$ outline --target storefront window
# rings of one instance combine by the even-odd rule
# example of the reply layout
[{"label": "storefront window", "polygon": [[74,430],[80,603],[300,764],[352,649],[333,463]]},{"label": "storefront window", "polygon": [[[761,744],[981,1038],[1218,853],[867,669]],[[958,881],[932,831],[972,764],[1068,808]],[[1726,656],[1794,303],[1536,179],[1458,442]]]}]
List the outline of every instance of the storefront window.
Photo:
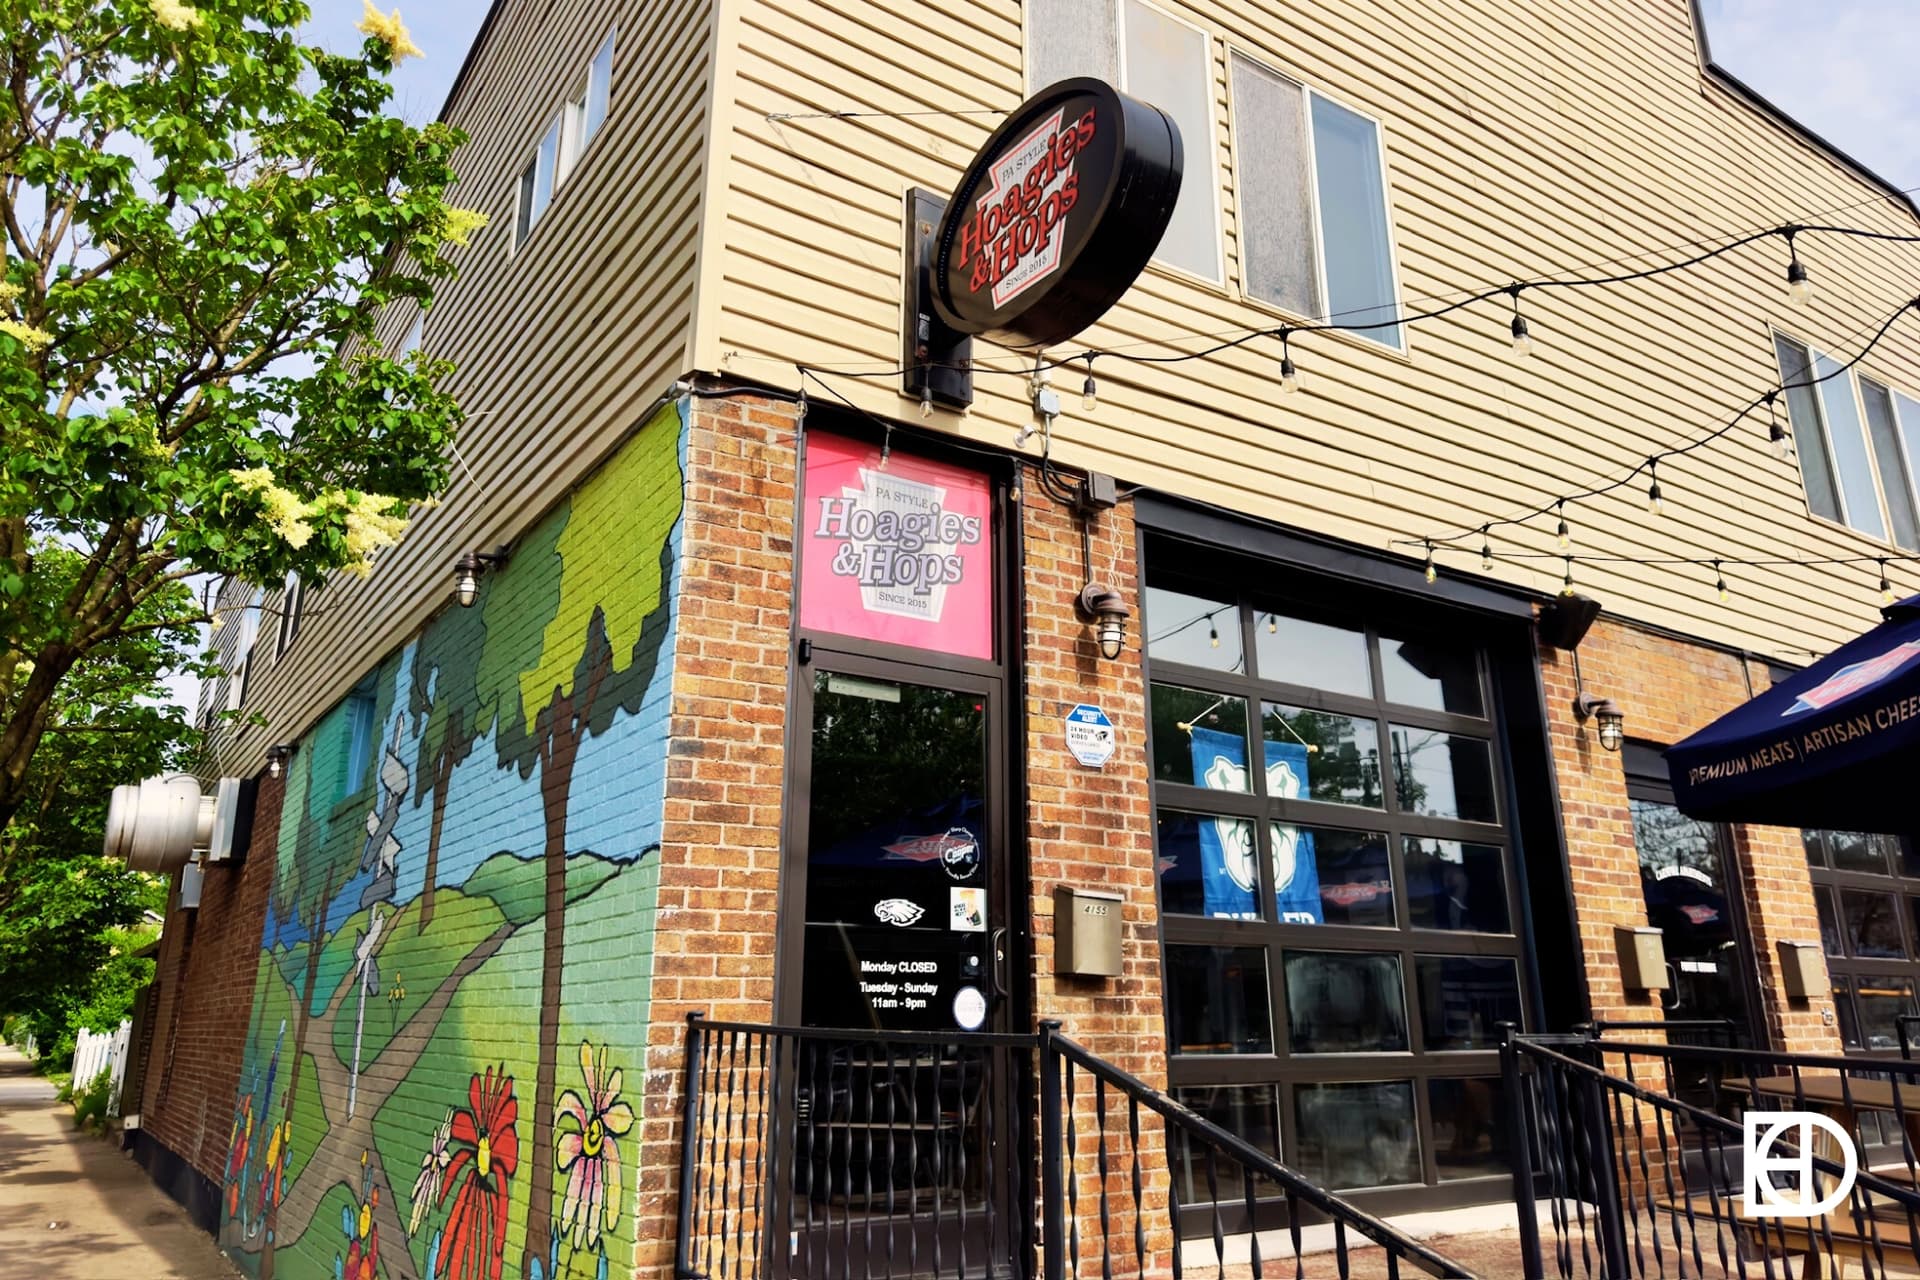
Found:
[{"label": "storefront window", "polygon": [[1920,1007],[1914,994],[1920,987],[1920,877],[1911,843],[1891,835],[1810,829],[1802,832],[1840,1033],[1848,1050],[1892,1053],[1900,1050],[1903,1018],[1909,1045],[1920,1041]]},{"label": "storefront window", "polygon": [[1386,632],[1358,619],[1171,582],[1150,587],[1144,601],[1171,1083],[1181,1096],[1206,1098],[1263,1142],[1273,1098],[1289,1161],[1325,1185],[1353,1189],[1508,1175],[1496,1084],[1501,1023],[1527,1024],[1513,855],[1497,765],[1501,749],[1485,655],[1450,631],[1427,635],[1398,617]]}]

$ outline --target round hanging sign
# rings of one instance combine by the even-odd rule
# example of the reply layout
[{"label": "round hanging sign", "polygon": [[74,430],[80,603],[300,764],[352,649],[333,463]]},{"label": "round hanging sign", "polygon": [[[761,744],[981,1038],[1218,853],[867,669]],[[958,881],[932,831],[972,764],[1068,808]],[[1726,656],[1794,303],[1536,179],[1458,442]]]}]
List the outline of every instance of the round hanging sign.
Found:
[{"label": "round hanging sign", "polygon": [[1014,347],[1041,348],[1063,341],[1090,325],[1116,302],[1148,263],[1170,219],[1182,179],[1182,148],[1178,127],[1163,110],[1120,93],[1096,78],[1076,78],[1052,84],[1015,110],[987,140],[951,196],[933,248],[934,303],[942,321],[953,329]]}]

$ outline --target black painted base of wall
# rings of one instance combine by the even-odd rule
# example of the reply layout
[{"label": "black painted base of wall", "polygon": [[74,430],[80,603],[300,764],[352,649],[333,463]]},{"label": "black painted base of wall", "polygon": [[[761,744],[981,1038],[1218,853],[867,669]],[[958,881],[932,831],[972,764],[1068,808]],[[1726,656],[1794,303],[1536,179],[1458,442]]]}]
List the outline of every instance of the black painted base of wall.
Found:
[{"label": "black painted base of wall", "polygon": [[220,1218],[221,1195],[219,1186],[196,1169],[184,1158],[163,1145],[144,1130],[137,1130],[132,1134],[131,1152],[136,1162],[147,1171],[156,1185],[184,1207],[195,1224],[210,1235],[217,1235]]}]

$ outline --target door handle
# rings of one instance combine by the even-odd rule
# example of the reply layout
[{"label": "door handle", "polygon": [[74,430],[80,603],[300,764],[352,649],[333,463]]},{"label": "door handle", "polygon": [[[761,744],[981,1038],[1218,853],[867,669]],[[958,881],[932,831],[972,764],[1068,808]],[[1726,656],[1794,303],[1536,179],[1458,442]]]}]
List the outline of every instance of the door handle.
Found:
[{"label": "door handle", "polygon": [[995,994],[1002,997],[1009,996],[1006,980],[1005,970],[1007,958],[1006,941],[1008,930],[1004,927],[997,927],[990,933],[990,970],[992,986]]}]

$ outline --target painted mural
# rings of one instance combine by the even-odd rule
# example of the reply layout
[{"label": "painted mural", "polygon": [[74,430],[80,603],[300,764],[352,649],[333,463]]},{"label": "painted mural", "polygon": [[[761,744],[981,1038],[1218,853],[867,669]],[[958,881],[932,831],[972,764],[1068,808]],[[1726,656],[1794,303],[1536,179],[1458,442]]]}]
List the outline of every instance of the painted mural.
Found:
[{"label": "painted mural", "polygon": [[224,1180],[222,1246],[261,1280],[596,1280],[631,1272],[633,1188],[663,801],[685,441],[684,411],[669,406],[519,543],[472,609],[450,608],[375,671],[300,742],[289,766],[277,847],[252,852],[276,860]]}]

